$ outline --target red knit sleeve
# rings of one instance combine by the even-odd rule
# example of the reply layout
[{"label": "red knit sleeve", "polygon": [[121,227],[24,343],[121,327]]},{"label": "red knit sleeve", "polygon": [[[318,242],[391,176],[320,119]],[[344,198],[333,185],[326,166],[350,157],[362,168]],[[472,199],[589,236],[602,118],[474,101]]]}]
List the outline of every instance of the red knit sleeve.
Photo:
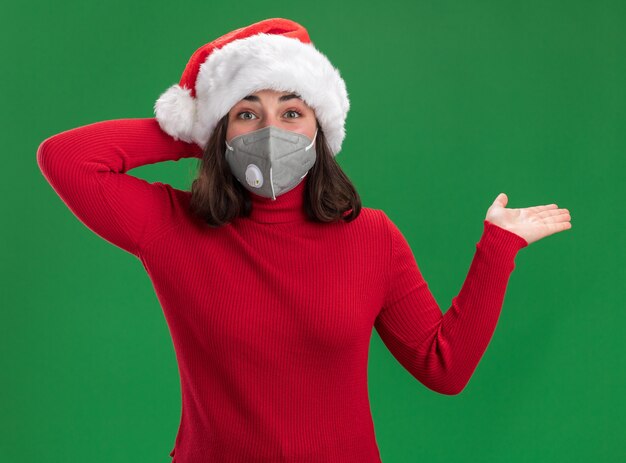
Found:
[{"label": "red knit sleeve", "polygon": [[387,292],[383,306],[375,322],[375,327],[385,345],[404,368],[427,387],[442,394],[453,395],[458,394],[465,388],[483,355],[494,332],[502,306],[509,277],[515,266],[514,259],[517,252],[528,244],[522,237],[484,220],[484,228],[466,278],[458,295],[452,299],[452,304],[443,315],[426,282],[422,276],[408,242],[394,223],[385,215],[391,238],[391,257],[389,263]]},{"label": "red knit sleeve", "polygon": [[136,256],[141,252],[142,247],[169,227],[174,219],[174,191],[171,186],[160,182],[150,183],[126,173],[137,166],[187,157],[202,157],[202,149],[197,145],[177,140],[163,132],[154,118],[121,119],[98,122],[62,132],[43,141],[37,151],[37,163],[44,176],[62,200],[81,222],[104,239]]}]

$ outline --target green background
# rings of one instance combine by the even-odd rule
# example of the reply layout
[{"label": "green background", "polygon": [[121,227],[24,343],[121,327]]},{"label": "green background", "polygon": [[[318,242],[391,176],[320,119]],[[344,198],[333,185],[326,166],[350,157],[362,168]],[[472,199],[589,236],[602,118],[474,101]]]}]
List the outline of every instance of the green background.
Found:
[{"label": "green background", "polygon": [[[368,373],[371,407],[383,462],[553,462],[626,461],[624,326],[624,157],[626,150],[626,6],[620,1],[567,1],[307,2],[90,2],[82,1],[9,3],[1,9],[2,56],[3,199],[1,321],[0,462],[12,463],[75,461],[102,462],[168,462],[180,418],[180,388],[175,356],[168,329],[148,276],[138,260],[95,235],[73,216],[47,183],[36,165],[36,148],[47,136],[100,120],[150,116],[158,95],[178,80],[193,50],[228,31],[271,17],[285,17],[304,24],[318,49],[325,53],[345,78],[351,102],[346,138],[337,159],[359,191],[365,206],[384,209],[408,239],[428,285],[445,313],[464,281],[489,207],[499,192],[507,193],[512,208],[554,203],[570,210],[573,228],[533,243],[518,254],[496,332],[469,384],[459,396],[446,396],[431,391],[404,371],[373,332]],[[195,159],[136,168],[131,175],[188,189],[196,168]]]}]

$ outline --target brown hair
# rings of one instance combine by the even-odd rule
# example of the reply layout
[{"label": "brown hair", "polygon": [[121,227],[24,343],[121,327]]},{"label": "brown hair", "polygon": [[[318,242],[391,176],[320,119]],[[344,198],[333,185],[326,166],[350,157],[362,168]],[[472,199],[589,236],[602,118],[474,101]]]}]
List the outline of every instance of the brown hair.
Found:
[{"label": "brown hair", "polygon": [[[190,207],[192,213],[201,218],[211,227],[219,227],[228,223],[238,216],[247,217],[251,214],[252,205],[250,194],[232,174],[224,155],[226,147],[225,143],[228,124],[228,114],[226,114],[216,126],[202,157],[197,177],[192,181]],[[310,220],[318,222],[332,222],[342,220],[349,222],[357,218],[361,210],[361,200],[352,183],[336,161],[328,145],[322,129],[317,121],[318,132],[316,139],[316,160],[304,181],[307,181],[304,196],[304,202],[306,213]]]}]

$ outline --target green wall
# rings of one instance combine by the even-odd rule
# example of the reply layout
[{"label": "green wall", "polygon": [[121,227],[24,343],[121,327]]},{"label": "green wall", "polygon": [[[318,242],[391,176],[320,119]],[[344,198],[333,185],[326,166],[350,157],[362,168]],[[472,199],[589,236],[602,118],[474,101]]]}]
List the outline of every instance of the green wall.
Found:
[{"label": "green wall", "polygon": [[[366,207],[383,208],[405,234],[423,274],[444,312],[461,288],[482,229],[485,213],[499,192],[507,193],[512,209],[556,202],[572,214],[572,229],[548,237],[519,251],[495,335],[466,389],[458,396],[443,396],[428,389],[404,371],[373,332],[368,374],[371,404],[383,463],[424,462],[557,462],[626,461],[623,437],[625,427],[624,296],[624,193],[626,46],[626,3],[615,1],[341,2],[322,0],[315,2],[128,2],[34,2],[1,7],[2,54],[3,202],[1,300],[0,462],[13,463],[72,461],[107,462],[168,462],[180,415],[179,377],[167,326],[147,275],[139,261],[90,232],[63,204],[38,170],[35,153],[42,140],[64,130],[106,119],[153,116],[152,107],[161,92],[177,81],[194,49],[231,30],[269,17],[284,17],[303,23],[317,47],[338,67],[347,84],[351,103],[346,136],[338,161],[355,184]],[[197,164],[192,159],[137,168],[132,175],[188,189]]]}]

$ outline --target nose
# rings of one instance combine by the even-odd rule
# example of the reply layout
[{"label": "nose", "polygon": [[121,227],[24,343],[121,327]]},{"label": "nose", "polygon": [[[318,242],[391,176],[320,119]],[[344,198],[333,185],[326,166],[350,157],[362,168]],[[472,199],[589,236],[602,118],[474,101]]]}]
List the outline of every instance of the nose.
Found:
[{"label": "nose", "polygon": [[271,115],[267,115],[263,120],[262,124],[262,128],[264,128],[268,126],[271,126],[278,127],[279,123],[279,122],[275,116]]}]

